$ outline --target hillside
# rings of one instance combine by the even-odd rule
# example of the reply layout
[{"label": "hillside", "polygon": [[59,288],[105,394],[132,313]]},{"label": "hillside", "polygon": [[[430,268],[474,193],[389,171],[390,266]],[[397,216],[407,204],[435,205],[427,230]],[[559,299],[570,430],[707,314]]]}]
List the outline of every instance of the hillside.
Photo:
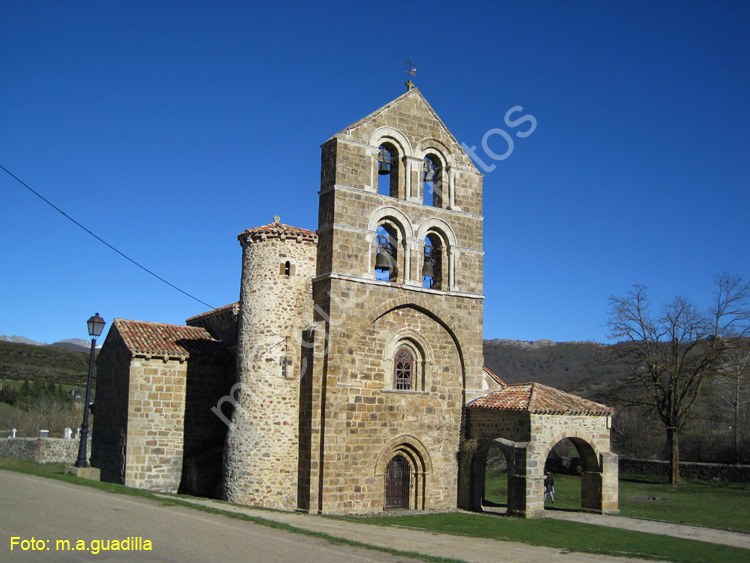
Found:
[{"label": "hillside", "polygon": [[533,342],[495,339],[484,341],[485,365],[507,383],[536,382],[544,384],[594,400],[602,400],[624,373],[623,367],[607,366],[605,360],[610,346],[592,342],[556,342],[545,340]]},{"label": "hillside", "polygon": [[57,383],[81,386],[85,386],[88,373],[89,354],[87,352],[67,350],[62,348],[3,341],[0,345],[0,379],[27,380],[51,380]]},{"label": "hillside", "polygon": [[[555,342],[544,340],[533,342],[494,339],[484,341],[485,365],[508,383],[514,383],[534,381],[548,385],[592,399],[602,398],[604,391],[617,380],[612,377],[614,368],[604,364],[603,359],[609,347],[605,345],[589,342]],[[65,341],[51,345],[43,345],[32,341],[24,342],[7,340],[0,340],[0,379],[24,380],[52,379],[57,383],[77,385],[85,385],[89,356],[86,348],[73,341]]]}]

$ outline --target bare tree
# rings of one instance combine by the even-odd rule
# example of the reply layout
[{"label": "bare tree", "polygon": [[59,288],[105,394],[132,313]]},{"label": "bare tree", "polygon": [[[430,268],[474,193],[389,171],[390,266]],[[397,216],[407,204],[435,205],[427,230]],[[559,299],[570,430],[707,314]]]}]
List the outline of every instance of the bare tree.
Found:
[{"label": "bare tree", "polygon": [[733,419],[732,426],[734,437],[734,457],[735,463],[740,463],[740,415],[741,407],[745,404],[750,403],[750,390],[746,385],[750,379],[750,349],[734,349],[728,352],[721,366],[717,390],[719,396],[726,405],[730,407]]},{"label": "bare tree", "polygon": [[652,408],[665,427],[670,465],[670,483],[680,483],[679,458],[679,435],[700,395],[704,381],[718,373],[723,359],[736,339],[746,336],[750,330],[750,311],[748,304],[750,285],[737,276],[722,274],[715,277],[715,304],[704,314],[682,297],[677,297],[662,307],[657,315],[652,314],[646,287],[638,284],[623,297],[611,297],[608,323],[611,337],[621,342],[615,349],[615,362],[627,366],[632,376],[632,383],[639,388],[638,401]]}]

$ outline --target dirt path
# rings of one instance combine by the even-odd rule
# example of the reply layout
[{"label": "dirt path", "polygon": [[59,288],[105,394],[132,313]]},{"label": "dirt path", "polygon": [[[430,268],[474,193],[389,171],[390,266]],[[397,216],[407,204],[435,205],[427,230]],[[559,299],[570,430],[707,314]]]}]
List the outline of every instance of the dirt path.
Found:
[{"label": "dirt path", "polygon": [[577,512],[557,510],[547,510],[544,515],[549,518],[579,522],[587,524],[605,526],[629,530],[676,537],[741,548],[750,550],[750,534],[746,533],[697,526],[630,518],[619,516],[591,514]]}]

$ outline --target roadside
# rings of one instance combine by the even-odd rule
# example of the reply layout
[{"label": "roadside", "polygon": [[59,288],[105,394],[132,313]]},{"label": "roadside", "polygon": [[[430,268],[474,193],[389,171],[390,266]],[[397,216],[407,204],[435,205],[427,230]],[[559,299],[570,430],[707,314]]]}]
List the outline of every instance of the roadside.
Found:
[{"label": "roadside", "polygon": [[[380,526],[300,513],[286,513],[241,506],[208,499],[186,498],[180,496],[179,501],[227,512],[235,513],[289,525],[304,530],[321,533],[367,545],[406,552],[415,552],[429,556],[481,563],[496,563],[500,561],[515,563],[534,561],[562,561],[576,563],[643,561],[637,559],[564,551],[552,548],[527,545],[523,543],[436,533],[395,526]],[[167,495],[154,495],[167,500],[174,500],[178,497]]]},{"label": "roadside", "polygon": [[[241,518],[267,522],[267,526],[279,526],[304,534],[322,534],[332,541],[341,540],[409,556],[416,554],[428,557],[468,561],[533,561],[543,559],[571,561],[632,561],[631,557],[691,562],[696,561],[744,561],[746,550],[750,549],[750,533],[735,532],[692,525],[684,525],[642,519],[589,514],[549,507],[545,519],[532,520],[508,519],[489,513],[483,515],[459,511],[446,513],[415,513],[393,514],[386,518],[379,517],[344,519],[298,513],[287,513],[233,505],[226,502],[174,495],[156,494],[107,483],[84,482],[57,473],[56,468],[3,460],[6,468],[67,482],[71,485],[98,489],[106,494],[117,493],[176,504],[183,510],[189,506],[214,512],[233,513]],[[305,536],[300,536],[299,542],[305,543]]]}]

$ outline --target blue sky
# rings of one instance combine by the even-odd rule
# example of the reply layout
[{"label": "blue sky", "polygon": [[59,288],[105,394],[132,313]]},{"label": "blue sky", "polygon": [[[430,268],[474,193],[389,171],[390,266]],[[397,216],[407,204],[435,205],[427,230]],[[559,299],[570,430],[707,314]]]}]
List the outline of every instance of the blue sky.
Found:
[{"label": "blue sky", "polygon": [[[750,279],[749,233],[750,4],[743,2],[465,2],[414,2],[391,5],[354,2],[2,2],[0,12],[0,163],[61,209],[134,260],[214,308],[238,300],[241,250],[236,234],[280,216],[283,223],[317,229],[320,145],[335,133],[404,93],[405,62],[411,56],[419,69],[415,83],[455,136],[496,167],[484,179],[485,338],[606,341],[607,297],[624,294],[634,282],[648,285],[656,302],[681,294],[704,307],[711,301],[714,274],[727,271]],[[0,170],[0,334],[19,334],[44,342],[86,336],[85,320],[91,315],[177,323],[208,308],[143,272],[80,229]],[[514,150],[505,160],[492,160],[482,148],[483,136],[495,128],[513,135]],[[538,126],[527,138],[514,135],[529,126],[510,127],[503,118],[514,105],[524,108],[510,119],[533,114]],[[497,155],[508,150],[501,135],[491,134],[485,144]]]}]

